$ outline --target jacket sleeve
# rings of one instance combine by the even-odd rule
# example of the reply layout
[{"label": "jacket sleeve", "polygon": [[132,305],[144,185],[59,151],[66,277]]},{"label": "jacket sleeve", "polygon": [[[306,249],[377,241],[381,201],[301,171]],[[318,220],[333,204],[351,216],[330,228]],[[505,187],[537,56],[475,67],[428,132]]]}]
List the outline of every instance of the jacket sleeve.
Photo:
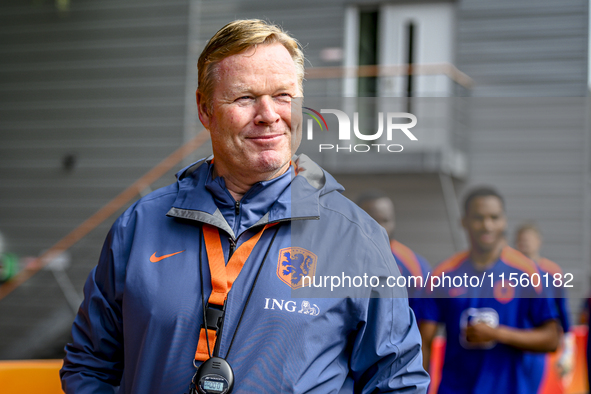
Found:
[{"label": "jacket sleeve", "polygon": [[117,393],[123,370],[123,346],[121,301],[125,270],[125,266],[118,251],[120,244],[118,225],[120,219],[114,225],[107,237],[101,253],[99,263],[89,275],[84,288],[84,300],[73,323],[72,332],[73,342],[66,345],[66,354],[63,366],[60,372],[64,392],[68,394],[103,393]]},{"label": "jacket sleeve", "polygon": [[370,237],[371,243],[375,242],[375,248],[370,247],[366,248],[367,263],[366,270],[381,278],[378,286],[371,289],[368,298],[363,299],[365,313],[363,326],[358,329],[351,356],[351,370],[355,383],[355,393],[426,393],[431,379],[422,364],[421,338],[414,313],[409,306],[406,288],[393,286],[394,281],[388,279],[401,275],[390,249],[385,231],[380,228],[381,237],[377,235]]},{"label": "jacket sleeve", "polygon": [[359,331],[352,351],[351,368],[355,381],[355,393],[426,393],[430,380],[429,376],[422,365],[421,339],[413,312],[409,307],[406,298],[370,298],[365,300],[368,304],[367,324]]}]

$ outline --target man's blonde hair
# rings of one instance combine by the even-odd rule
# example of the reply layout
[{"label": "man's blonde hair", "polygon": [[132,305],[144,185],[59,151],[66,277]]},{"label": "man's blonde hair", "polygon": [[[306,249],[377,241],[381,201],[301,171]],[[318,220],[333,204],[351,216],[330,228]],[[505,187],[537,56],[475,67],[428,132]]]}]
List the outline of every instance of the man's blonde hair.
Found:
[{"label": "man's blonde hair", "polygon": [[236,20],[224,26],[210,39],[200,56],[198,62],[198,88],[207,103],[211,99],[216,78],[216,65],[225,58],[242,52],[251,47],[264,44],[280,43],[288,50],[295,64],[300,91],[303,95],[304,61],[304,56],[298,41],[285,32],[281,27],[256,19],[249,20]]}]

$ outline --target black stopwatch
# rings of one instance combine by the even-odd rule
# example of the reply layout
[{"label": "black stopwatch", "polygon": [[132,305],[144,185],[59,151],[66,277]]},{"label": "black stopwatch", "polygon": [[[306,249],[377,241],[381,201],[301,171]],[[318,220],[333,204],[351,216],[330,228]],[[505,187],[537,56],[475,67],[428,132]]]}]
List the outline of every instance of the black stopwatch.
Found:
[{"label": "black stopwatch", "polygon": [[193,384],[198,394],[230,394],[232,391],[234,383],[234,375],[232,369],[227,361],[218,357],[212,357],[199,366],[199,367],[193,378]]}]

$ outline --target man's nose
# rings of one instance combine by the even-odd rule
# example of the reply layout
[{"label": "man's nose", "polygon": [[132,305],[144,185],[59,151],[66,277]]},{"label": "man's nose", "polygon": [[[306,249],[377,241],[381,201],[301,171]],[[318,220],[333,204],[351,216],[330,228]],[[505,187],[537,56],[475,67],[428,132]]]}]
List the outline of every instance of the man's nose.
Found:
[{"label": "man's nose", "polygon": [[494,222],[493,220],[489,218],[485,218],[483,221],[483,228],[488,231],[492,230],[494,227]]},{"label": "man's nose", "polygon": [[267,96],[263,96],[259,98],[257,105],[257,112],[255,118],[254,117],[255,124],[262,125],[270,125],[279,121],[280,117],[276,110],[274,101],[272,97]]}]

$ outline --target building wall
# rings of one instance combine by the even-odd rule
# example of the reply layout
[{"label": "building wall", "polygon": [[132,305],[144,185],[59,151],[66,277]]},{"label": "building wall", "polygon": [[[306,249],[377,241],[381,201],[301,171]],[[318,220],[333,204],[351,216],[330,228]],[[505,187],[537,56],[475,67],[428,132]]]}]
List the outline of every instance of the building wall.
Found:
[{"label": "building wall", "polygon": [[577,97],[587,96],[588,12],[588,2],[583,0],[566,0],[557,2],[552,0],[502,0],[498,1],[460,0],[458,4],[458,52],[456,57],[459,68],[475,80],[472,96],[485,97],[531,96],[540,97],[550,96]]},{"label": "building wall", "polygon": [[[3,1],[0,5],[0,230],[6,239],[7,249],[21,257],[36,256],[50,247],[178,147],[183,141],[187,49],[188,1],[106,1],[72,0],[69,11],[58,12],[54,1],[39,2]],[[0,303],[0,358],[34,357],[45,339],[59,333],[65,325],[70,325],[73,314],[51,271],[43,271]],[[79,294],[86,277],[97,259],[100,248],[113,217],[69,251],[71,265],[66,272]],[[170,183],[175,179],[169,174],[160,184]],[[41,333],[35,326],[52,327]],[[65,159],[73,163],[69,170],[64,165]]]}]

